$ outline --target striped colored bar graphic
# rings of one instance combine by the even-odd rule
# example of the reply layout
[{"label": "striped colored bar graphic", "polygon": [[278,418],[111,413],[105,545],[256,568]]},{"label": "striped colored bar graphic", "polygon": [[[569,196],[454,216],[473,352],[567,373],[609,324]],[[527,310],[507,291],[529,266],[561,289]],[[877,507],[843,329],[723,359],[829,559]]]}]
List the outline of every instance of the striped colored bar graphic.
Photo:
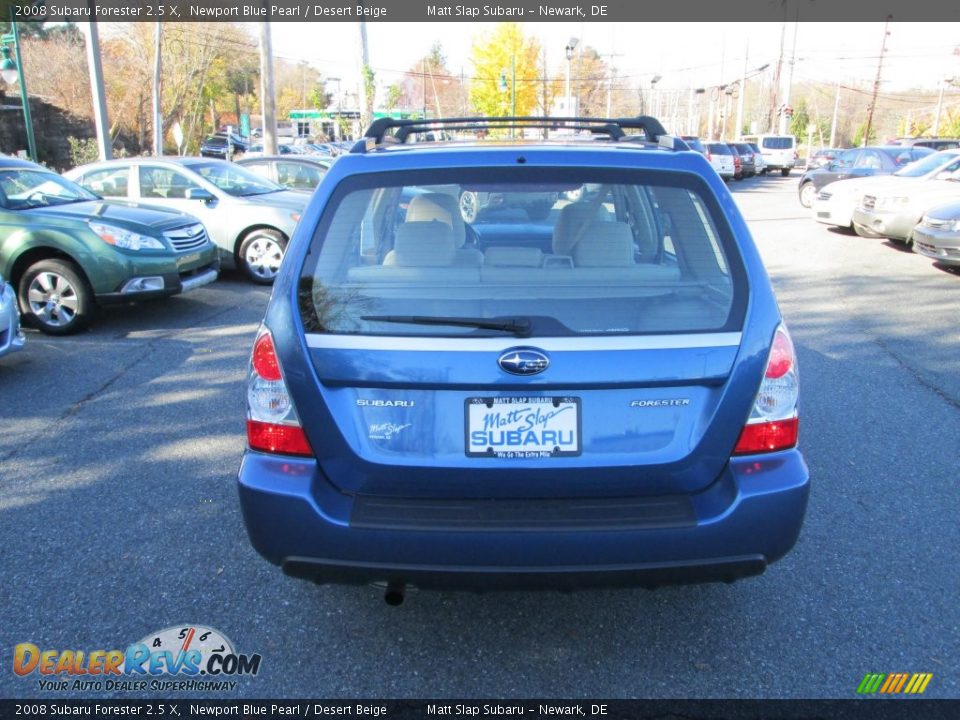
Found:
[{"label": "striped colored bar graphic", "polygon": [[933,676],[932,673],[897,673],[887,674],[867,673],[856,690],[857,694],[874,694],[878,693],[885,694],[922,694],[926,689]]}]

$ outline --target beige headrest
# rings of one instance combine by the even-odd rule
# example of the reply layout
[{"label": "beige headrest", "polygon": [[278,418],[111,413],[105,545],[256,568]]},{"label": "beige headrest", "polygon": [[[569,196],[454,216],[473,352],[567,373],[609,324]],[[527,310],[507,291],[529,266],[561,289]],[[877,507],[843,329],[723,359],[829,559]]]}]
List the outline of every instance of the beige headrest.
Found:
[{"label": "beige headrest", "polygon": [[573,249],[574,264],[578,267],[625,267],[634,265],[634,242],[630,228],[626,223],[616,222],[600,222],[594,221],[589,223],[581,239]]},{"label": "beige headrest", "polygon": [[444,223],[438,221],[420,222],[406,222],[397,228],[393,249],[384,260],[384,264],[405,267],[439,267],[453,265],[456,249],[451,229]]},{"label": "beige headrest", "polygon": [[455,245],[459,248],[465,244],[466,234],[465,226],[460,213],[457,200],[451,196],[438,193],[427,193],[422,195],[417,195],[410,201],[406,217],[406,222],[437,221],[445,223],[452,229]]},{"label": "beige headrest", "polygon": [[587,231],[582,227],[586,224],[609,217],[609,212],[602,205],[594,206],[594,202],[580,202],[569,204],[561,209],[554,228],[552,246],[554,255],[571,255],[575,245],[586,236]]}]

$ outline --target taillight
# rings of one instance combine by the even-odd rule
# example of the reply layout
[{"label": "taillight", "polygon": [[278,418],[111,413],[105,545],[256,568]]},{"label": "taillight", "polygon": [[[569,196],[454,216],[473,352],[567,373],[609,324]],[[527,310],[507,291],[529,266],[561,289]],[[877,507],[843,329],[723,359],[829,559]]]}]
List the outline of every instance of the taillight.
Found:
[{"label": "taillight", "polygon": [[763,378],[748,420],[742,431],[734,450],[735,455],[762,453],[793,448],[798,442],[798,421],[797,406],[799,386],[796,355],[792,341],[786,327],[781,324],[777,329],[772,343]]},{"label": "taillight", "polygon": [[313,452],[300,423],[282,375],[282,371],[269,330],[263,327],[255,342],[251,358],[247,396],[247,441],[251,449],[269,453],[312,456]]}]

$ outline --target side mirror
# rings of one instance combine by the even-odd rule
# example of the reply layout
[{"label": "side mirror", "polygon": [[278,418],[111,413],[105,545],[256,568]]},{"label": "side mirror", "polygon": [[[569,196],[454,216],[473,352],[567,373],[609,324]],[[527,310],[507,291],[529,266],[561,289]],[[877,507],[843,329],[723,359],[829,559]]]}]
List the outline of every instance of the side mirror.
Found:
[{"label": "side mirror", "polygon": [[207,190],[202,188],[191,188],[187,190],[186,198],[192,200],[199,200],[205,202],[210,202],[215,200],[215,196]]}]

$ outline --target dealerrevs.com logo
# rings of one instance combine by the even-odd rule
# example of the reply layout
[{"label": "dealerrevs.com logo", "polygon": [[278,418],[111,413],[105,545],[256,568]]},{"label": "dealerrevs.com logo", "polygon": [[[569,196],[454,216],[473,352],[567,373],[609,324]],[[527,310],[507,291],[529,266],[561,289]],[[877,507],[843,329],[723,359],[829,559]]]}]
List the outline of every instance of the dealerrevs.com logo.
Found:
[{"label": "dealerrevs.com logo", "polygon": [[237,654],[231,641],[222,632],[200,625],[182,625],[163,629],[127,646],[125,650],[72,650],[42,649],[34,643],[20,643],[14,647],[13,672],[20,677],[36,677],[40,691],[231,691],[239,684],[234,678],[241,676],[256,676],[261,668],[261,654]]}]

